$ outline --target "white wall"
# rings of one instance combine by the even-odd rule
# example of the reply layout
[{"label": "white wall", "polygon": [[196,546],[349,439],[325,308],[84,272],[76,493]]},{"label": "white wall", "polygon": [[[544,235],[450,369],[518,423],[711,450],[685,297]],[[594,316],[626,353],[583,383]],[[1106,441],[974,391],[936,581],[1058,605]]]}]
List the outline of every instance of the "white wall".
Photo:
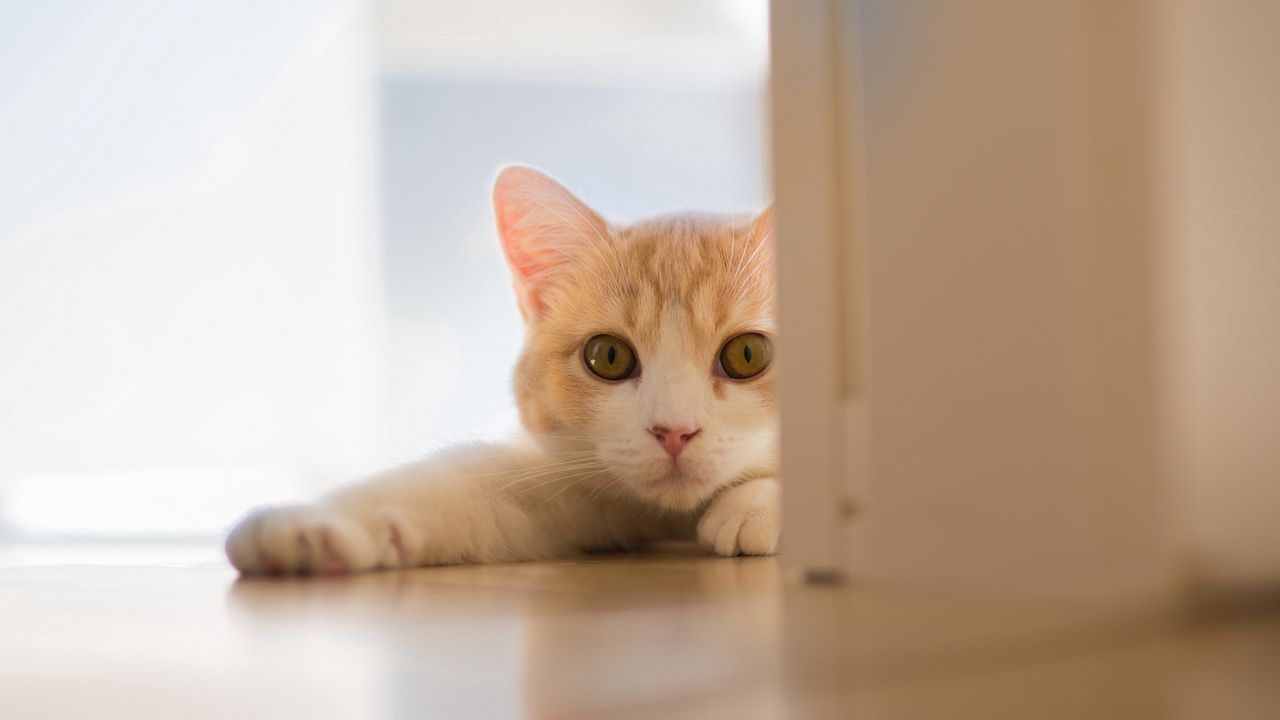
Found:
[{"label": "white wall", "polygon": [[12,530],[33,533],[196,533],[214,531],[250,502],[301,492],[304,478],[362,468],[381,453],[380,337],[374,196],[373,75],[368,12],[359,2],[131,4],[88,2],[5,4],[0,11],[0,514]]}]

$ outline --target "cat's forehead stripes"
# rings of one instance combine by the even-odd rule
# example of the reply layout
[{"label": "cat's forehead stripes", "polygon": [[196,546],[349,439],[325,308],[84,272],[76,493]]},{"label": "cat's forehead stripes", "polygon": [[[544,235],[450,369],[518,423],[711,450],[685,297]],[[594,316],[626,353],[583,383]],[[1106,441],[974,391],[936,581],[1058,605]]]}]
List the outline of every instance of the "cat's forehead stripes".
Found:
[{"label": "cat's forehead stripes", "polygon": [[755,272],[770,260],[759,251],[760,238],[752,237],[747,223],[703,216],[679,216],[656,219],[627,228],[615,234],[615,252],[626,268],[608,291],[622,307],[622,323],[633,332],[655,338],[669,307],[678,309],[688,326],[687,331],[696,336],[711,336],[727,331],[736,323],[772,331],[773,297],[769,272]]},{"label": "cat's forehead stripes", "polygon": [[697,216],[663,218],[638,224],[619,233],[617,237],[621,252],[630,261],[627,282],[643,283],[677,297],[687,299],[694,297],[701,286],[719,280],[729,266],[731,241],[739,234],[745,236],[745,229],[740,233],[735,232],[725,223]]}]

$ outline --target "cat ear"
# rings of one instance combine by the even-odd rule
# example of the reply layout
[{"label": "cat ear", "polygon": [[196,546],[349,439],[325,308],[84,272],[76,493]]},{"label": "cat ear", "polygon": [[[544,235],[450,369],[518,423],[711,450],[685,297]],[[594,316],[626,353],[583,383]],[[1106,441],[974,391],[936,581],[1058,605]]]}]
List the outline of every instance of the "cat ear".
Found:
[{"label": "cat ear", "polygon": [[763,264],[767,266],[766,274],[770,274],[774,265],[776,246],[774,208],[772,203],[755,216],[751,222],[748,232],[747,246],[750,250],[745,263],[752,271],[758,265]]},{"label": "cat ear", "polygon": [[776,246],[776,241],[774,235],[775,224],[774,217],[774,207],[771,203],[753,219],[751,226],[751,233],[754,239],[768,244],[770,251]]},{"label": "cat ear", "polygon": [[607,241],[607,223],[584,203],[547,175],[528,167],[508,165],[499,172],[493,187],[493,204],[502,246],[513,275],[513,282],[522,313],[526,319],[538,315],[545,309],[544,296],[559,275],[594,245]]}]

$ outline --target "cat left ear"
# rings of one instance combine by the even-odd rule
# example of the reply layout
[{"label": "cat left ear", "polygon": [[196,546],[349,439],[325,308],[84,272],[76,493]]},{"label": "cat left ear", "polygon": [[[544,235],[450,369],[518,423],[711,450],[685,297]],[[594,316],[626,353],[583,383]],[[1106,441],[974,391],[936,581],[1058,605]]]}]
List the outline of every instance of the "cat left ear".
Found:
[{"label": "cat left ear", "polygon": [[546,294],[563,271],[569,269],[592,245],[607,242],[608,224],[589,207],[550,177],[532,168],[521,166],[508,166],[500,171],[494,183],[493,204],[502,246],[513,275],[513,282],[522,313],[526,318],[535,317],[545,310]]}]

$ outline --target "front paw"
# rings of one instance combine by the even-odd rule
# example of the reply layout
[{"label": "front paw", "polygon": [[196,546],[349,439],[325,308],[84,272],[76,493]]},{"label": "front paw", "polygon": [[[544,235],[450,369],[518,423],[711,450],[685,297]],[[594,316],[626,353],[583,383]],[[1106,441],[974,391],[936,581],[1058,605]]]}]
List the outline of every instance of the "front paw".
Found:
[{"label": "front paw", "polygon": [[375,566],[378,556],[373,538],[363,526],[352,519],[318,505],[312,506],[278,507],[260,509],[249,514],[232,530],[226,542],[227,555],[232,564],[245,575],[342,574],[369,569]]},{"label": "front paw", "polygon": [[726,490],[716,497],[698,525],[698,539],[720,556],[752,555],[770,555],[776,553],[781,531],[780,502],[780,489],[776,480],[763,478],[748,481]]}]

